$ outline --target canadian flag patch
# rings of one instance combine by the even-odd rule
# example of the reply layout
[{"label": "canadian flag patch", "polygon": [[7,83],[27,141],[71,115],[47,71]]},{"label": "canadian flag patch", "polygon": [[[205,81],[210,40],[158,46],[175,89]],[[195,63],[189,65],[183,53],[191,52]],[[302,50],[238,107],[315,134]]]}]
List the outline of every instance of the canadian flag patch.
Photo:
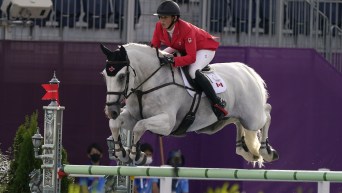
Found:
[{"label": "canadian flag patch", "polygon": [[219,87],[223,87],[223,83],[221,82],[216,82],[216,86]]},{"label": "canadian flag patch", "polygon": [[112,66],[111,67],[107,69],[111,72],[112,72],[116,69]]}]

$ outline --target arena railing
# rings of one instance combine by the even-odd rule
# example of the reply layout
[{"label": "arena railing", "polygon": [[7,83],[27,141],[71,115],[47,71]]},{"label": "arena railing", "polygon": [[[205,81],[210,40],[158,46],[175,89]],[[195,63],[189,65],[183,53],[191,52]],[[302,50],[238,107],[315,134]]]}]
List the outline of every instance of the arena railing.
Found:
[{"label": "arena railing", "polygon": [[[219,39],[221,46],[248,46],[314,48],[335,66],[342,66],[341,60],[335,57],[342,55],[339,43],[341,37],[338,28],[342,28],[342,1],[336,0],[175,0],[180,4],[182,18],[208,31]],[[115,0],[105,0],[101,1],[91,0],[53,0],[53,8],[47,19],[39,20],[33,20],[29,23],[23,23],[6,20],[6,13],[1,13],[0,39],[12,40],[59,41],[83,41],[123,43],[130,42],[139,42],[148,43],[152,36],[157,17],[153,16],[161,0],[137,0],[133,1]]]}]

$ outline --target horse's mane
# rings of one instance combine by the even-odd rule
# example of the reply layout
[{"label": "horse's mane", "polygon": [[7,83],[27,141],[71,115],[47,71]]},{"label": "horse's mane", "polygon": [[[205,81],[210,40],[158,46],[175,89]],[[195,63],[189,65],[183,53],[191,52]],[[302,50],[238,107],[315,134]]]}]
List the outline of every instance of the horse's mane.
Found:
[{"label": "horse's mane", "polygon": [[123,45],[127,52],[133,50],[143,51],[146,54],[152,53],[150,54],[156,53],[155,49],[154,49],[148,45],[147,44],[133,43],[128,43],[124,45]]},{"label": "horse's mane", "polygon": [[[123,46],[127,53],[127,55],[130,61],[134,63],[142,63],[146,65],[150,65],[157,64],[159,65],[159,60],[158,60],[156,48],[153,48],[148,45],[144,44],[136,43],[128,43],[124,45]],[[163,53],[162,51],[158,50],[159,54],[160,57]]]},{"label": "horse's mane", "polygon": [[125,48],[128,47],[151,47],[146,44],[138,43],[128,43],[123,45]]}]

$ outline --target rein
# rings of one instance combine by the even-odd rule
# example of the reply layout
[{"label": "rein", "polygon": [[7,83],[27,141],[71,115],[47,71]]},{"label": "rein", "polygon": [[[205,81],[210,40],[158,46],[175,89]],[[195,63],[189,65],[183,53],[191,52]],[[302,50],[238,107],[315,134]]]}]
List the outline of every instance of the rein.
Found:
[{"label": "rein", "polygon": [[[162,64],[158,69],[157,69],[149,76],[135,88],[133,88],[132,87],[131,92],[128,96],[127,94],[127,99],[131,94],[135,93],[137,96],[139,105],[140,115],[142,119],[144,119],[143,114],[142,97],[145,93],[146,94],[150,93],[167,86],[175,85],[179,87],[181,87],[185,89],[189,89],[193,91],[195,91],[195,89],[193,89],[184,85],[182,85],[178,83],[175,82],[174,73],[173,68],[172,70],[172,65],[171,63],[167,63],[168,67],[169,66],[172,76],[172,82],[165,83],[148,90],[145,91],[139,90],[138,89],[158,72],[163,66]],[[158,59],[160,60],[158,48],[155,48]]]}]

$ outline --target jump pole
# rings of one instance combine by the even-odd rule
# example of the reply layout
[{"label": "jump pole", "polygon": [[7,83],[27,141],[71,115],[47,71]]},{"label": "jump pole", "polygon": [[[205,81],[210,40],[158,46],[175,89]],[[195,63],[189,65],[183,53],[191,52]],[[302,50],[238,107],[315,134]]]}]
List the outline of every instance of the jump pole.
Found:
[{"label": "jump pole", "polygon": [[173,177],[193,179],[231,180],[252,181],[276,181],[299,182],[318,182],[327,181],[331,182],[342,183],[342,171],[321,171],[299,170],[280,170],[246,169],[235,169],[213,168],[200,168],[180,167],[176,174],[174,168],[170,167],[133,166],[102,166],[80,165],[65,165],[61,168],[66,174],[83,175],[103,175],[136,176],[159,177]]}]

